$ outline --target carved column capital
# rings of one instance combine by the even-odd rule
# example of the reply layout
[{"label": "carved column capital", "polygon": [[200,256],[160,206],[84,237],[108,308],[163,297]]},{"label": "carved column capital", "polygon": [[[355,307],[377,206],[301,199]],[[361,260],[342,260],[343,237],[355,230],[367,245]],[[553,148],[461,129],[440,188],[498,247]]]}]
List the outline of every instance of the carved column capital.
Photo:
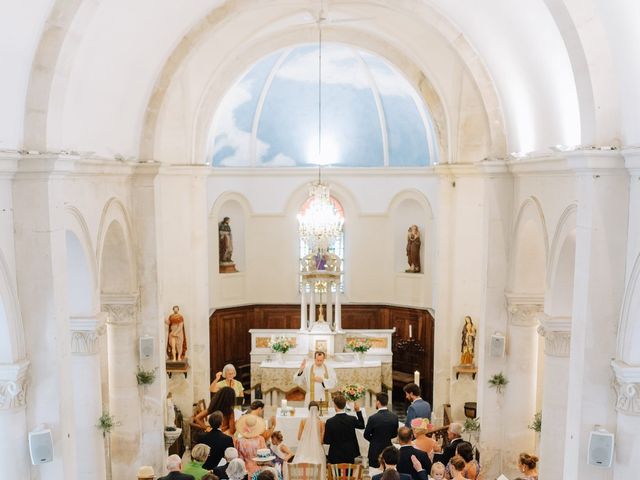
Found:
[{"label": "carved column capital", "polygon": [[557,357],[568,357],[570,353],[571,335],[571,317],[551,317],[541,312],[537,317],[539,324],[537,331],[545,340],[545,354]]},{"label": "carved column capital", "polygon": [[0,364],[0,411],[23,407],[26,405],[26,397],[27,377],[29,362],[25,360],[21,362],[9,364]]},{"label": "carved column capital", "polygon": [[506,293],[507,310],[510,324],[514,326],[533,327],[537,325],[538,321],[537,317],[543,310],[543,298],[540,296],[528,295],[522,295]]},{"label": "carved column capital", "polygon": [[636,366],[632,366],[615,359],[612,363],[612,368],[615,374],[614,387],[616,394],[616,403],[615,407],[618,412],[628,415],[640,416],[640,367]]},{"label": "carved column capital", "polygon": [[83,355],[90,355],[98,353],[98,341],[99,337],[104,331],[104,324],[101,318],[90,317],[88,318],[70,318],[71,336],[71,348],[72,354]]},{"label": "carved column capital", "polygon": [[122,326],[136,324],[136,314],[138,307],[138,295],[116,294],[103,294],[101,297],[102,311],[107,314],[106,322],[110,325]]}]

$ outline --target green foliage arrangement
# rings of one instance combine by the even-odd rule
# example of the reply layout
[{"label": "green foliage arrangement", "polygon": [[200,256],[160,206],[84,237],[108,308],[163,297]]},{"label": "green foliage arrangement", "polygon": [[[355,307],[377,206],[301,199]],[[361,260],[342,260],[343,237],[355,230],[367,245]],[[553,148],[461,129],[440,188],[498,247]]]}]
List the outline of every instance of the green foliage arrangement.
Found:
[{"label": "green foliage arrangement", "polygon": [[475,432],[480,430],[480,422],[479,418],[466,418],[464,423],[463,426],[465,431],[468,432]]},{"label": "green foliage arrangement", "polygon": [[509,382],[505,375],[501,371],[500,373],[494,374],[488,381],[490,387],[495,388],[498,393],[502,393],[504,389]]},{"label": "green foliage arrangement", "polygon": [[115,420],[115,417],[109,414],[109,412],[103,412],[96,425],[97,428],[102,431],[104,437],[111,432],[115,427],[120,425],[121,423]]},{"label": "green foliage arrangement", "polygon": [[540,433],[541,431],[542,415],[541,411],[535,413],[532,422],[528,426],[528,428],[535,431],[536,432]]},{"label": "green foliage arrangement", "polygon": [[139,365],[136,373],[136,377],[138,385],[148,385],[152,384],[155,380],[156,376],[156,369],[150,370],[145,370]]}]

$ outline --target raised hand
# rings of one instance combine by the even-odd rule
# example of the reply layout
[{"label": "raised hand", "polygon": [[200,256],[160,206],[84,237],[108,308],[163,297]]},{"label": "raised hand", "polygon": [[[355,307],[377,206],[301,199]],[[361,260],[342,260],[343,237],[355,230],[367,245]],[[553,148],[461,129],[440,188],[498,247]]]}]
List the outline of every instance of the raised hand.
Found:
[{"label": "raised hand", "polygon": [[414,454],[410,458],[413,465],[414,470],[417,472],[424,470],[424,469],[421,463]]},{"label": "raised hand", "polygon": [[300,364],[299,371],[302,372],[303,372],[306,366],[307,358],[305,357],[302,361],[301,366]]},{"label": "raised hand", "polygon": [[215,380],[216,382],[219,381],[222,376],[222,372],[220,371],[218,372],[217,372],[215,376]]},{"label": "raised hand", "polygon": [[358,401],[354,402],[354,410],[357,412],[361,411],[360,410],[360,406],[358,402],[356,402]]}]

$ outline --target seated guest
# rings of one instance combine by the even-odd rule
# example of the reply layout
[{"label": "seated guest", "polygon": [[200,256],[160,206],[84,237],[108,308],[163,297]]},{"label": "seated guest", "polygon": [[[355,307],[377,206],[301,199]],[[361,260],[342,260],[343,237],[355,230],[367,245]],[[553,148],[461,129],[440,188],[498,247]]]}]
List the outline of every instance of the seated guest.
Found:
[{"label": "seated guest", "polygon": [[412,445],[412,432],[410,428],[404,427],[400,427],[398,430],[398,441],[400,445],[397,469],[400,473],[404,473],[411,474],[414,480],[420,480],[420,476],[414,468],[411,458],[414,455],[420,463],[422,468],[427,472],[431,470],[431,461],[426,453],[416,448]]},{"label": "seated guest", "polygon": [[181,473],[182,465],[181,458],[177,455],[173,454],[168,457],[166,465],[169,473],[165,476],[160,478],[159,480],[195,480],[193,476],[188,474]]},{"label": "seated guest", "polygon": [[401,480],[401,474],[399,474],[396,470],[386,469],[381,475],[381,480]]},{"label": "seated guest", "polygon": [[518,467],[523,474],[525,480],[538,480],[537,465],[539,460],[537,456],[526,453],[520,453],[518,461]]},{"label": "seated guest", "polygon": [[207,410],[196,415],[193,420],[197,425],[208,431],[208,427],[205,423],[205,419],[215,411],[220,411],[223,415],[223,420],[220,428],[222,432],[232,436],[234,435],[236,430],[235,423],[235,414],[234,410],[235,400],[235,393],[233,389],[229,387],[224,387],[218,391],[212,399]]},{"label": "seated guest", "polygon": [[273,466],[273,461],[275,457],[269,449],[265,448],[257,451],[256,457],[253,458],[253,460],[256,464],[258,469],[256,470],[250,478],[252,480],[259,480],[264,477],[263,474],[269,472],[273,474],[273,480],[282,480],[282,476]]},{"label": "seated guest", "polygon": [[430,476],[431,480],[444,480],[445,478],[445,472],[446,470],[445,465],[439,462],[434,462],[431,469]]},{"label": "seated guest", "polygon": [[142,466],[141,468],[140,466],[137,476],[138,480],[151,480],[155,479],[155,474],[154,470],[152,466]]},{"label": "seated guest", "polygon": [[247,474],[244,462],[241,458],[236,458],[230,462],[226,471],[229,480],[247,480]]},{"label": "seated guest", "polygon": [[430,404],[421,398],[421,389],[416,383],[408,383],[403,389],[406,399],[412,404],[408,407],[405,425],[409,429],[414,418],[431,418],[431,408]]},{"label": "seated guest", "polygon": [[[383,470],[383,472],[372,477],[372,480],[380,480],[384,478],[384,474],[388,471],[397,471],[398,455],[398,450],[393,446],[389,446],[384,448],[379,458],[379,462],[380,466]],[[407,473],[403,473],[398,476],[398,480],[412,480],[412,476]],[[423,478],[426,479],[426,471]]]},{"label": "seated guest", "polygon": [[228,387],[232,388],[234,390],[236,398],[244,400],[244,388],[241,382],[235,379],[237,373],[235,367],[231,364],[226,364],[221,371],[216,373],[214,381],[210,384],[210,391],[213,393],[217,393],[221,388]]},{"label": "seated guest", "polygon": [[196,480],[200,480],[206,474],[210,471],[202,467],[209,455],[210,449],[208,445],[200,443],[195,445],[191,451],[191,462],[185,465],[182,471],[183,473],[192,475]]},{"label": "seated guest", "polygon": [[211,470],[217,466],[222,458],[226,449],[233,446],[233,440],[230,436],[223,433],[220,429],[223,419],[223,414],[219,411],[214,411],[209,417],[209,423],[211,426],[212,430],[199,436],[199,443],[207,445],[211,448],[209,454],[202,467],[207,470]]},{"label": "seated guest", "polygon": [[267,471],[263,471],[258,474],[257,475],[257,480],[277,480],[277,475],[270,471],[266,470]]},{"label": "seated guest", "polygon": [[244,461],[248,476],[251,478],[254,472],[258,470],[258,466],[254,460],[259,450],[266,449],[266,443],[262,435],[265,430],[264,420],[258,416],[250,415],[243,415],[238,421],[238,436],[236,445],[239,455]]},{"label": "seated guest", "polygon": [[293,454],[289,448],[283,442],[283,434],[279,431],[274,431],[271,436],[271,450],[276,457],[275,462],[281,466],[284,462],[288,462],[293,456]]},{"label": "seated guest", "polygon": [[434,461],[440,462],[445,465],[447,465],[449,461],[455,454],[458,443],[462,441],[461,435],[462,431],[462,425],[459,423],[451,423],[448,427],[448,431],[447,435],[450,443],[443,449],[442,453],[434,453]]},{"label": "seated guest", "polygon": [[461,456],[456,455],[450,459],[449,464],[451,480],[467,480],[463,473],[465,467],[465,463]]},{"label": "seated guest", "polygon": [[200,479],[203,480],[221,480],[215,474],[211,473],[207,473]]},{"label": "seated guest", "polygon": [[464,477],[470,480],[478,480],[480,472],[480,467],[478,463],[475,459],[472,445],[469,442],[463,441],[458,443],[456,450],[456,455],[460,456],[465,462],[465,467],[462,473]]},{"label": "seated guest", "polygon": [[[264,403],[260,400],[254,400],[250,405],[249,409],[248,414],[256,415],[264,419]],[[267,423],[267,427],[263,435],[265,441],[269,441],[271,435],[274,431],[276,426],[276,418],[277,417],[273,416],[268,419]]]},{"label": "seated guest", "polygon": [[440,452],[442,447],[432,438],[427,436],[429,429],[429,419],[416,418],[412,420],[411,425],[414,437],[414,446],[428,454],[430,459],[432,459],[434,452]]},{"label": "seated guest", "polygon": [[218,476],[220,480],[227,480],[228,478],[226,471],[228,467],[230,462],[238,457],[238,453],[237,449],[233,447],[225,448],[224,454],[224,458],[226,461],[225,465],[221,466],[218,466],[213,469],[213,473]]}]

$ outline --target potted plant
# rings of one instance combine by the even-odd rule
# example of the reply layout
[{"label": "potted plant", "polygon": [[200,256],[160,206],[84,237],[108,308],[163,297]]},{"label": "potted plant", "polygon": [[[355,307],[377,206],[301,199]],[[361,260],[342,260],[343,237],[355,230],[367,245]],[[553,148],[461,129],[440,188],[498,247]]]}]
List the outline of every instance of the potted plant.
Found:
[{"label": "potted plant", "polygon": [[495,388],[498,393],[503,393],[503,390],[509,382],[505,375],[501,372],[493,375],[488,381],[490,387]]},{"label": "potted plant", "polygon": [[371,343],[370,339],[366,338],[349,338],[346,343],[346,349],[347,349],[355,353],[360,364],[363,364],[366,353],[371,347]]},{"label": "potted plant", "polygon": [[139,364],[136,373],[137,385],[148,385],[152,384],[155,380],[156,376],[156,369],[148,370],[144,370]]},{"label": "potted plant", "polygon": [[468,441],[471,443],[477,443],[479,435],[480,427],[480,422],[479,418],[466,418],[463,425],[464,431],[466,433],[469,435]]}]

